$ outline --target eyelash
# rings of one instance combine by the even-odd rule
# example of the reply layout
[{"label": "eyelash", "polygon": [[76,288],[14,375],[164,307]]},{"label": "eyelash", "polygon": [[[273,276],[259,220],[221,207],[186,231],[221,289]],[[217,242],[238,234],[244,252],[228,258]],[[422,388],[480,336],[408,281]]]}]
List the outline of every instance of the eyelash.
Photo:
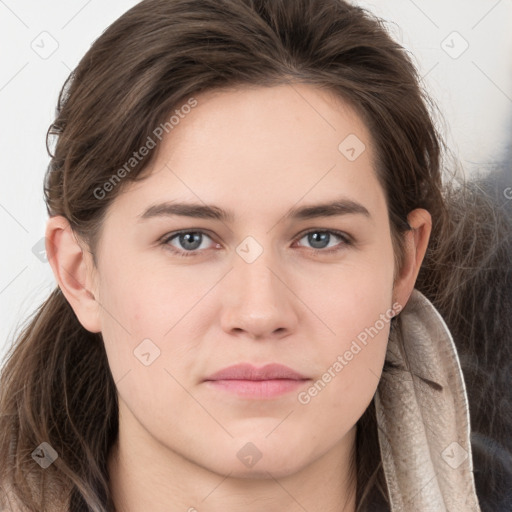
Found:
[{"label": "eyelash", "polygon": [[[299,240],[311,233],[328,233],[333,234],[341,239],[342,241],[340,246],[336,248],[326,249],[310,249],[315,255],[336,253],[353,244],[352,240],[346,233],[336,230],[311,229],[311,230],[301,233],[295,240]],[[174,254],[179,257],[194,257],[204,250],[182,251],[178,250],[169,244],[170,241],[182,234],[198,233],[205,235],[210,238],[212,238],[206,231],[189,229],[174,232],[164,236],[160,243],[163,245]]]}]

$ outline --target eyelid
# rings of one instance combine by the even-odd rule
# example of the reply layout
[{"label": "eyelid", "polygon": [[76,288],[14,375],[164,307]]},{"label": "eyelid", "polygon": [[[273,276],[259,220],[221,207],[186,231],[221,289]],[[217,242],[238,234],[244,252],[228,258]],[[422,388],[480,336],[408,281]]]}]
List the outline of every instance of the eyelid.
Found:
[{"label": "eyelid", "polygon": [[213,239],[213,235],[208,230],[201,228],[191,228],[189,229],[183,229],[167,233],[161,237],[160,236],[159,242],[165,243],[181,234],[192,233],[199,233],[207,236]]}]

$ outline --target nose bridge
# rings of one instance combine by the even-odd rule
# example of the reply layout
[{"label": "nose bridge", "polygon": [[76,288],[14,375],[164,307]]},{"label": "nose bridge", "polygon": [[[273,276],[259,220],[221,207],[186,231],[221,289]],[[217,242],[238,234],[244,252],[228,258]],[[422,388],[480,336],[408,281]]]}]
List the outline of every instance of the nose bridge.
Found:
[{"label": "nose bridge", "polygon": [[270,236],[266,238],[264,242],[260,242],[253,236],[247,236],[236,248],[237,256],[234,261],[234,271],[242,286],[240,290],[244,296],[250,296],[255,299],[261,298],[274,300],[274,294],[280,294],[279,286],[284,286],[275,275],[276,269],[280,267],[276,260],[274,252],[270,243]]},{"label": "nose bridge", "polygon": [[233,268],[226,283],[228,293],[224,294],[222,318],[223,326],[226,330],[241,329],[255,336],[263,336],[268,335],[277,330],[288,330],[292,328],[296,318],[290,298],[294,295],[287,289],[285,276],[279,275],[282,267],[278,261],[270,245],[270,237],[266,238],[265,246],[253,237],[248,235],[236,248],[236,254],[233,261]]}]

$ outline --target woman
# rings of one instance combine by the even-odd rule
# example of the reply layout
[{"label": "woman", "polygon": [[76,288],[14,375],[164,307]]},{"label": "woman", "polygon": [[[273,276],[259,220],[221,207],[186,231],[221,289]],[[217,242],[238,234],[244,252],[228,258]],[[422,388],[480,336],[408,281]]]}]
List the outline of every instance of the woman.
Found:
[{"label": "woman", "polygon": [[[380,21],[361,9],[339,1],[187,0],[144,0],[112,24],[94,43],[62,89],[57,116],[48,133],[58,136],[44,186],[49,215],[46,234],[47,252],[58,286],[22,333],[2,373],[0,458],[3,505],[16,510],[116,511],[319,510],[360,511],[495,510],[507,500],[498,479],[506,475],[485,444],[489,439],[510,447],[505,434],[510,415],[489,427],[482,423],[483,398],[467,390],[457,351],[467,356],[466,375],[486,375],[473,361],[479,349],[473,336],[453,338],[435,303],[456,334],[467,317],[463,285],[478,286],[486,264],[490,269],[505,249],[481,240],[474,247],[459,208],[475,202],[471,189],[452,191],[441,177],[443,143],[433,124],[431,104],[405,51],[389,37]],[[472,448],[471,423],[476,419],[482,440]],[[473,448],[482,458],[485,480],[473,465]],[[486,199],[476,194],[480,216],[490,210]],[[505,373],[494,394],[505,399]]]}]

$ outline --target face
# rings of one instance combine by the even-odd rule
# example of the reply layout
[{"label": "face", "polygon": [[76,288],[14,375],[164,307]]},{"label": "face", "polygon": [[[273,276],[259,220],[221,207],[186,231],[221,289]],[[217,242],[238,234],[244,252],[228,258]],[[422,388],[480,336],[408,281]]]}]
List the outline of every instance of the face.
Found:
[{"label": "face", "polygon": [[[129,184],[108,208],[98,248],[94,295],[100,304],[98,319],[119,397],[121,418],[171,451],[208,469],[233,476],[284,475],[297,470],[344,443],[369,404],[377,388],[384,361],[393,302],[394,257],[385,196],[374,171],[371,136],[358,116],[342,101],[306,84],[267,88],[247,88],[210,92],[196,96],[197,104],[164,138],[145,181]],[[258,383],[240,379],[205,380],[220,369],[246,362],[258,368],[271,363],[285,365],[303,378],[277,380],[274,374]],[[176,208],[176,204],[197,205],[202,216]],[[205,207],[227,212],[225,217],[206,213]]]}]

